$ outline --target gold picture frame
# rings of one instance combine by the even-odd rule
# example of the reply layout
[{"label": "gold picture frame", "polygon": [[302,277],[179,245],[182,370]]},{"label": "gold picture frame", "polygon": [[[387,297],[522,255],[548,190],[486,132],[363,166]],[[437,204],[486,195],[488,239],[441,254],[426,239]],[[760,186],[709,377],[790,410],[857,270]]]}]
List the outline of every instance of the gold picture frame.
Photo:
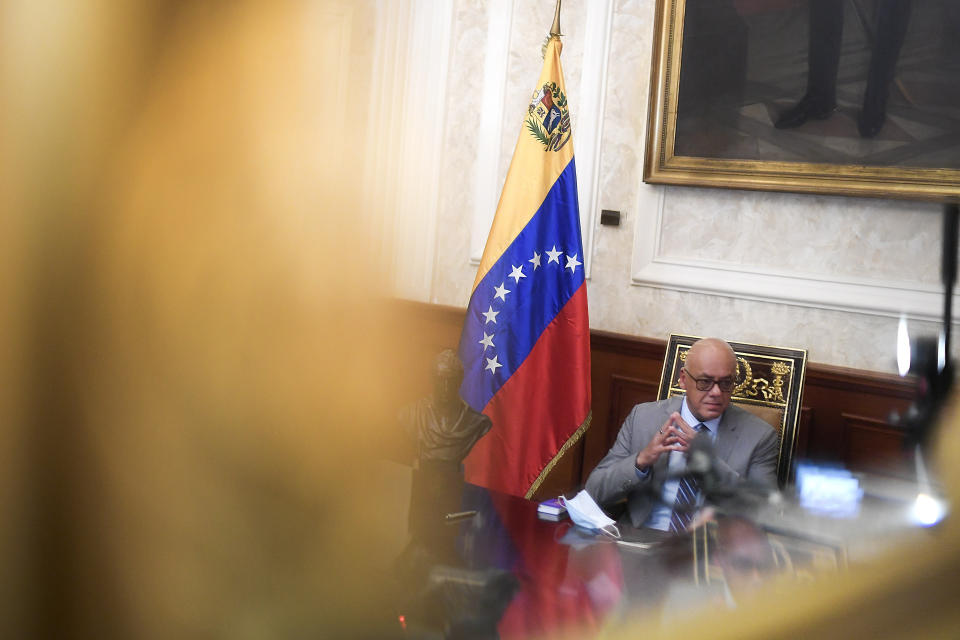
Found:
[{"label": "gold picture frame", "polygon": [[[928,164],[947,157],[955,166],[915,166],[902,162],[886,165],[852,162],[841,152],[838,161],[826,161],[817,153],[805,158],[802,136],[809,134],[799,129],[786,131],[775,130],[776,111],[800,97],[785,95],[781,99],[769,100],[755,109],[766,121],[770,136],[795,143],[800,152],[795,158],[761,157],[751,158],[736,154],[701,153],[691,144],[678,148],[678,122],[688,123],[687,113],[677,110],[684,70],[681,65],[688,5],[701,12],[705,4],[702,0],[658,0],[656,8],[644,174],[644,182],[660,184],[907,199],[948,202],[960,201],[960,130],[952,135],[956,145],[923,162]],[[805,33],[791,39],[794,84],[798,83],[798,67],[806,60]],[[831,126],[857,129],[855,105],[838,106]],[[846,143],[868,149],[880,141],[857,140],[855,132]],[[848,15],[856,8],[860,10],[866,0],[836,0],[849,4]],[[712,3],[711,8],[726,3],[736,11],[746,4],[761,4],[732,1],[725,3]],[[718,47],[701,51],[689,68],[694,69],[697,62],[709,58],[703,51],[723,50]],[[869,35],[868,24],[861,14],[863,36]],[[886,120],[887,126],[895,120],[892,115]],[[697,105],[697,100],[686,100],[689,105]],[[926,23],[935,20],[923,15]],[[753,129],[767,135],[766,130]]]}]

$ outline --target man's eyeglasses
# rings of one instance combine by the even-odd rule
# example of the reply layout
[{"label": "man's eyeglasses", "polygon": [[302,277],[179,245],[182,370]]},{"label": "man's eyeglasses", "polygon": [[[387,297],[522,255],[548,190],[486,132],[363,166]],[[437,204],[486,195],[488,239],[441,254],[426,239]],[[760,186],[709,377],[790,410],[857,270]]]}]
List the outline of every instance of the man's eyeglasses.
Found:
[{"label": "man's eyeglasses", "polygon": [[715,379],[710,377],[704,377],[700,378],[693,376],[684,366],[683,370],[686,376],[695,381],[695,384],[698,391],[705,392],[710,391],[716,383],[722,392],[727,393],[731,392],[735,385],[735,380],[732,378]]}]

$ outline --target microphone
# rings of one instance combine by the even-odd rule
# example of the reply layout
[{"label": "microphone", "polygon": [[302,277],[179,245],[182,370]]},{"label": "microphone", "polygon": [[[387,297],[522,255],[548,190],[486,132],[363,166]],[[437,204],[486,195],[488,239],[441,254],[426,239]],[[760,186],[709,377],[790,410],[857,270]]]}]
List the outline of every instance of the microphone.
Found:
[{"label": "microphone", "polygon": [[747,479],[734,478],[724,475],[712,439],[708,437],[696,437],[691,442],[687,452],[687,466],[683,475],[691,475],[696,479],[706,502],[725,512],[741,513],[752,510],[761,504],[769,501],[776,492],[765,484]]},{"label": "microphone", "polygon": [[698,437],[692,440],[687,452],[687,464],[685,473],[694,476],[698,482],[700,489],[708,499],[718,495],[727,495],[733,490],[729,483],[724,482],[717,468],[717,457],[712,440],[708,437]]}]

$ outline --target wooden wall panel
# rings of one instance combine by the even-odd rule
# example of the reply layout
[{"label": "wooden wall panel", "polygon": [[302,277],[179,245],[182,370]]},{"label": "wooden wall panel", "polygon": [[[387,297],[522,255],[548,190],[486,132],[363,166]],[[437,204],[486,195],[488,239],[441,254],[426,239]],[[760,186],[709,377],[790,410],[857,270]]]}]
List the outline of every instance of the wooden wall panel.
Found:
[{"label": "wooden wall panel", "polygon": [[863,416],[842,412],[841,416],[844,422],[842,458],[853,468],[866,471],[909,477],[912,470],[913,460],[913,452],[905,449],[901,432],[880,420]]},{"label": "wooden wall panel", "polygon": [[[902,449],[903,437],[902,432],[885,424],[893,412],[905,412],[914,397],[914,382],[896,376],[823,365],[809,365],[804,391],[803,405],[811,410],[812,418],[806,432],[807,445],[805,457],[815,460],[840,461],[853,471],[876,471],[881,468],[903,475],[910,473],[906,459],[901,457],[898,469],[894,469],[896,456],[891,456],[892,449]],[[867,437],[866,429],[869,424],[874,431],[875,437]],[[880,465],[871,464],[870,460],[884,460]]]},{"label": "wooden wall panel", "polygon": [[594,425],[584,438],[583,457],[580,476],[576,479],[579,486],[610,448],[625,417],[634,404],[655,399],[657,391],[666,343],[657,341],[624,341],[620,335],[594,330],[591,334],[591,373],[594,420]]},{"label": "wooden wall panel", "polygon": [[[912,472],[910,455],[903,452],[903,433],[886,423],[890,412],[905,412],[914,397],[914,382],[896,376],[808,362],[797,439],[797,458],[840,463],[853,471],[873,471],[905,476]],[[634,404],[656,399],[666,344],[665,340],[634,337],[600,331],[591,331],[593,415],[592,425],[580,442],[567,453],[538,492],[537,498],[553,496],[580,488],[589,473],[611,446],[624,419]],[[404,349],[408,379],[400,381],[408,402],[429,392],[430,363],[442,348],[456,348],[465,312],[461,309],[409,302],[396,302],[396,312],[413,332]]]}]

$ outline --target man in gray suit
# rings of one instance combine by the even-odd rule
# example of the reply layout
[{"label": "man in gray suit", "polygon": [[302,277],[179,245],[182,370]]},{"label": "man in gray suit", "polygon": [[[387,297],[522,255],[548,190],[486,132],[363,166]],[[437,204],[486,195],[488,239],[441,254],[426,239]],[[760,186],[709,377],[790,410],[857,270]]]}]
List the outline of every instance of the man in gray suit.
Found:
[{"label": "man in gray suit", "polygon": [[[610,505],[626,498],[630,523],[634,526],[667,531],[681,531],[687,524],[677,522],[674,508],[679,496],[692,489],[683,478],[686,465],[686,454],[694,438],[711,438],[716,456],[712,468],[718,482],[731,485],[745,479],[775,487],[779,437],[770,425],[747,411],[730,404],[736,369],[736,357],[730,346],[722,339],[708,338],[697,341],[689,350],[679,380],[685,396],[635,406],[625,421],[613,446],[587,479],[586,490],[600,505]],[[694,483],[691,497],[694,504],[703,501]]]}]

